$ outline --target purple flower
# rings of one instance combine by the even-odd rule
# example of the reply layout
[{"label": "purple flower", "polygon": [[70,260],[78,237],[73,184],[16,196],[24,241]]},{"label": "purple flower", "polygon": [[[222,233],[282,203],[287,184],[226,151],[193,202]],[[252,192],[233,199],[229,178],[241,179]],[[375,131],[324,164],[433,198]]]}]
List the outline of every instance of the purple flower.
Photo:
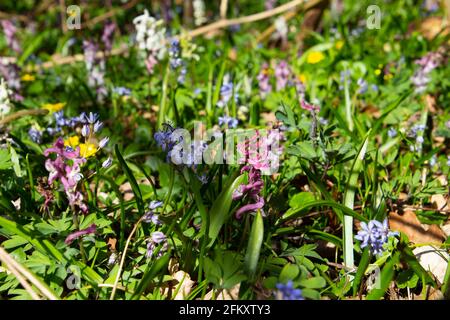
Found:
[{"label": "purple flower", "polygon": [[159,219],[157,214],[155,212],[156,209],[162,206],[163,203],[160,201],[151,201],[148,207],[149,207],[150,210],[145,213],[143,219],[144,222],[149,223],[151,222],[152,223],[156,225],[160,225],[161,223]]},{"label": "purple flower", "polygon": [[391,129],[390,127],[387,133],[390,138],[394,138],[397,134],[397,133],[396,129],[391,127]]},{"label": "purple flower", "polygon": [[86,67],[88,74],[88,85],[92,88],[96,90],[98,102],[102,102],[105,97],[106,97],[107,93],[104,80],[105,70],[105,61],[101,58],[97,58],[96,54],[99,50],[98,49],[98,45],[91,41],[84,40],[83,43],[84,54]]},{"label": "purple flower", "polygon": [[[217,106],[221,108],[227,105],[228,103],[231,99],[233,95],[233,91],[234,87],[232,82],[228,81],[224,81],[224,82],[221,87],[220,92],[220,99],[217,103]],[[236,92],[234,94],[234,98],[237,103],[238,100],[238,96]]]},{"label": "purple flower", "polygon": [[39,144],[42,143],[42,135],[43,135],[42,131],[39,130],[34,127],[31,127],[28,132],[28,134],[31,140],[34,142]]},{"label": "purple flower", "polygon": [[276,65],[274,75],[275,73],[277,91],[279,91],[285,88],[288,82],[289,76],[290,76],[290,72],[289,67],[286,61],[282,60]]},{"label": "purple flower", "polygon": [[260,72],[257,77],[257,78],[259,85],[260,94],[262,99],[266,99],[265,98],[272,90],[272,86],[270,85],[269,72],[269,65],[266,63],[264,63],[261,68]]},{"label": "purple flower", "polygon": [[93,224],[91,226],[85,229],[74,232],[68,235],[66,239],[65,238],[65,243],[68,245],[72,243],[75,240],[84,235],[96,233],[96,226],[97,225]]},{"label": "purple flower", "polygon": [[229,128],[236,128],[238,124],[238,120],[235,118],[225,115],[226,116],[220,117],[218,118],[218,122],[220,126],[225,125]]},{"label": "purple flower", "polygon": [[286,284],[280,283],[276,284],[276,287],[281,295],[281,300],[304,300],[303,295],[302,297],[302,292],[300,289],[296,289],[294,288],[292,280],[289,280]]},{"label": "purple flower", "polygon": [[146,258],[151,258],[157,246],[157,245],[161,245],[161,248],[158,253],[158,257],[161,257],[166,250],[167,252],[168,245],[167,241],[167,237],[162,232],[156,231],[151,234],[150,238],[149,240],[148,238]]},{"label": "purple flower", "polygon": [[358,90],[358,94],[362,94],[366,93],[368,89],[368,85],[367,81],[362,78],[360,78],[357,80]]},{"label": "purple flower", "polygon": [[6,41],[9,47],[14,51],[18,53],[22,52],[21,51],[21,48],[19,43],[16,37],[17,29],[13,23],[11,21],[7,20],[1,20],[1,24],[6,38]]},{"label": "purple flower", "polygon": [[375,220],[370,220],[368,224],[361,222],[361,229],[354,238],[361,241],[361,248],[365,248],[368,245],[370,250],[373,254],[377,255],[381,254],[385,250],[383,247],[385,243],[387,243],[389,237],[397,235],[399,234],[396,232],[392,232],[389,230],[387,218],[382,222]]},{"label": "purple flower", "polygon": [[131,90],[125,87],[115,87],[113,90],[114,93],[116,93],[121,96],[130,96],[131,94]]},{"label": "purple flower", "polygon": [[107,51],[111,51],[112,47],[114,32],[116,28],[116,26],[114,23],[110,22],[106,24],[105,24],[102,36],[101,38],[103,43],[104,43],[105,49]]},{"label": "purple flower", "polygon": [[430,52],[421,58],[415,61],[415,62],[419,67],[411,78],[411,82],[414,84],[416,93],[421,93],[425,91],[428,84],[431,80],[429,76],[432,70],[438,67],[443,57],[438,53]]}]

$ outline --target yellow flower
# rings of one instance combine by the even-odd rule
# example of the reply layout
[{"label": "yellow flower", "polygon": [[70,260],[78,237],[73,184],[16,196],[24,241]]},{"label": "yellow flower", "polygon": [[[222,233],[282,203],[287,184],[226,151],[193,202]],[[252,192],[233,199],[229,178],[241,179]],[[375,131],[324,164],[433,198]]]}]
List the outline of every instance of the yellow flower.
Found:
[{"label": "yellow flower", "polygon": [[393,78],[393,74],[389,73],[383,76],[384,80],[391,80],[389,79]]},{"label": "yellow flower", "polygon": [[65,103],[57,103],[53,104],[47,103],[42,106],[45,109],[49,110],[51,112],[56,112],[61,110],[65,105]]},{"label": "yellow flower", "polygon": [[325,57],[323,53],[319,51],[312,51],[314,52],[310,52],[307,57],[307,63],[311,64],[315,64],[323,60]]},{"label": "yellow flower", "polygon": [[375,75],[377,75],[377,76],[381,74],[381,70],[380,69],[376,69],[375,71]]},{"label": "yellow flower", "polygon": [[23,81],[30,82],[35,80],[35,76],[34,76],[30,74],[26,74],[22,76],[21,79]]},{"label": "yellow flower", "polygon": [[71,147],[75,149],[80,143],[79,142],[79,137],[77,136],[73,136],[64,141],[64,145],[67,146]]},{"label": "yellow flower", "polygon": [[80,156],[86,158],[87,158],[95,154],[96,153],[98,149],[97,148],[94,144],[90,143],[84,143],[79,145],[80,149]]},{"label": "yellow flower", "polygon": [[335,44],[335,48],[338,50],[340,50],[344,45],[344,41],[340,40],[338,40]]},{"label": "yellow flower", "polygon": [[303,83],[306,83],[306,77],[303,73],[298,75],[298,79]]}]

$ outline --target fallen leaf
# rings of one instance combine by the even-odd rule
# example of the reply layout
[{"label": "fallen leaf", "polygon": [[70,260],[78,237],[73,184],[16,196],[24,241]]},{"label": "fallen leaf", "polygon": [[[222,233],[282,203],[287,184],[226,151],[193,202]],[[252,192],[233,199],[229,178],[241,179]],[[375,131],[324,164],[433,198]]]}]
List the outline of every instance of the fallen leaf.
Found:
[{"label": "fallen leaf", "polygon": [[426,246],[416,247],[413,251],[414,254],[421,265],[425,270],[430,271],[441,284],[443,283],[447,267],[449,256],[447,252],[443,249],[440,249],[432,246]]},{"label": "fallen leaf", "polygon": [[389,217],[389,225],[391,230],[405,233],[408,237],[410,241],[416,244],[422,243],[426,243],[441,244],[446,238],[445,233],[436,225],[430,225],[428,229],[424,228],[413,211],[407,210],[401,215],[396,212],[390,212]]}]

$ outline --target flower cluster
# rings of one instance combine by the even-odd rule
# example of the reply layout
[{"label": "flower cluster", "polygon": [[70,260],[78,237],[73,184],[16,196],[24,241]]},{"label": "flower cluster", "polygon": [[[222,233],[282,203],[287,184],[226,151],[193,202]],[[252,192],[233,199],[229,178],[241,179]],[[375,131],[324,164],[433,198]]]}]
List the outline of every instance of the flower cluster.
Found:
[{"label": "flower cluster", "polygon": [[115,32],[116,26],[113,22],[110,22],[105,24],[103,32],[101,39],[103,44],[104,44],[105,51],[109,52],[112,49],[114,32]]},{"label": "flower cluster", "polygon": [[194,22],[196,26],[199,26],[203,24],[207,21],[205,14],[205,4],[203,0],[194,0],[192,4],[193,6],[193,8]]},{"label": "flower cluster", "polygon": [[282,60],[276,65],[274,75],[275,73],[276,83],[276,87],[278,91],[284,89],[286,86],[288,82],[290,75],[290,71],[288,63],[284,60]]},{"label": "flower cluster", "polygon": [[4,32],[7,44],[11,49],[17,53],[21,53],[21,47],[19,42],[16,37],[17,29],[16,27],[11,21],[7,20],[1,20],[1,22],[0,22]]},{"label": "flower cluster", "polygon": [[389,230],[387,218],[382,222],[375,220],[371,220],[366,224],[365,222],[361,222],[361,229],[355,237],[355,239],[362,241],[361,244],[361,248],[365,248],[368,245],[370,250],[374,255],[378,255],[384,252],[384,246],[388,241],[388,237],[398,235],[398,232],[392,232]]},{"label": "flower cluster", "polygon": [[283,150],[279,142],[284,138],[282,133],[276,130],[270,130],[265,137],[257,131],[255,135],[241,143],[238,144],[238,150],[245,159],[240,158],[248,163],[241,168],[241,173],[248,172],[248,180],[247,184],[241,184],[233,193],[233,200],[245,199],[251,201],[236,211],[236,218],[240,219],[243,214],[247,212],[255,212],[259,209],[264,216],[263,208],[265,201],[261,193],[264,186],[264,182],[261,177],[262,173],[270,172],[274,167],[278,165],[279,158]]},{"label": "flower cluster", "polygon": [[107,95],[107,90],[105,86],[104,75],[105,77],[105,60],[96,56],[99,49],[97,44],[91,41],[84,40],[83,45],[86,67],[88,74],[88,85],[96,90],[98,102],[102,102]]},{"label": "flower cluster", "polygon": [[239,97],[236,88],[234,88],[233,82],[229,79],[229,75],[226,75],[223,80],[222,87],[221,85],[220,92],[220,99],[217,103],[217,106],[220,108],[227,106],[229,101],[230,101],[233,96],[233,91],[234,93],[234,98],[235,102],[237,102]]},{"label": "flower cluster", "polygon": [[150,209],[144,214],[143,221],[147,223],[152,223],[156,225],[160,225],[161,223],[156,213],[156,209],[162,206],[163,203],[160,201],[151,201],[148,207]]},{"label": "flower cluster", "polygon": [[162,60],[165,56],[167,50],[165,44],[165,33],[166,31],[163,25],[163,20],[157,20],[149,15],[149,13],[146,9],[143,14],[137,17],[133,20],[136,30],[136,39],[139,49],[146,54],[145,60],[146,66],[149,73],[153,73],[154,66],[157,64],[158,60]]},{"label": "flower cluster", "polygon": [[[64,141],[61,137],[56,140],[53,146],[45,150],[43,155],[47,157],[45,164],[45,167],[49,173],[48,184],[51,185],[55,180],[59,180],[62,184],[70,205],[72,209],[79,208],[83,213],[87,213],[88,209],[86,204],[83,201],[83,197],[82,193],[76,190],[78,182],[83,178],[81,171],[81,167],[86,160],[80,156],[80,149],[78,148],[75,150],[64,145]],[[50,154],[57,155],[53,160],[50,156]]]},{"label": "flower cluster", "polygon": [[109,137],[107,136],[98,141],[96,137],[103,127],[103,123],[97,119],[99,118],[98,114],[90,112],[89,115],[83,114],[84,118],[81,123],[83,124],[81,129],[81,133],[84,138],[84,143],[80,143],[80,138],[77,136],[73,136],[65,141],[66,146],[73,148],[80,147],[80,156],[84,158],[88,158],[92,156],[101,149],[107,145],[109,141]]},{"label": "flower cluster", "polygon": [[0,119],[11,111],[11,107],[10,96],[12,92],[9,89],[5,82],[3,78],[1,78],[0,81]]},{"label": "flower cluster", "polygon": [[13,100],[18,101],[22,101],[23,97],[19,93],[21,86],[20,77],[19,75],[20,69],[17,64],[13,63],[9,61],[5,58],[0,58],[0,75],[5,79],[7,83],[9,88],[15,92],[10,96]]},{"label": "flower cluster", "polygon": [[411,78],[412,83],[414,84],[416,93],[421,93],[425,91],[428,84],[431,80],[429,75],[434,69],[438,67],[440,63],[441,57],[440,53],[430,52],[418,60],[414,61],[419,67]]},{"label": "flower cluster", "polygon": [[269,72],[270,74],[270,69],[268,63],[264,63],[262,66],[257,78],[259,86],[260,94],[262,99],[265,99],[268,94],[272,91],[272,87],[270,83]]},{"label": "flower cluster", "polygon": [[277,295],[280,300],[304,300],[301,289],[295,289],[292,280],[289,280],[286,284],[280,283],[276,284],[276,288],[278,289],[278,295]]},{"label": "flower cluster", "polygon": [[146,256],[147,258],[151,258],[158,245],[162,245],[159,251],[158,252],[157,257],[161,257],[167,250],[168,249],[168,245],[167,238],[165,234],[159,231],[154,231],[156,232],[153,232],[148,240],[147,245],[147,249]]},{"label": "flower cluster", "polygon": [[181,57],[181,50],[180,43],[178,39],[173,39],[170,44],[169,53],[170,60],[169,61],[170,65],[172,69],[177,70],[179,69],[179,72],[177,80],[180,83],[184,83],[187,72],[186,66],[185,63]]},{"label": "flower cluster", "polygon": [[423,147],[424,137],[423,139],[423,134],[426,128],[426,126],[422,124],[416,124],[414,125],[413,125],[408,133],[408,137],[415,139],[415,143],[414,144],[410,146],[410,151],[415,152],[413,151],[421,152]]},{"label": "flower cluster", "polygon": [[229,128],[236,128],[238,124],[238,119],[234,118],[230,116],[225,115],[223,116],[219,116],[218,119],[219,126],[221,126],[225,125]]}]

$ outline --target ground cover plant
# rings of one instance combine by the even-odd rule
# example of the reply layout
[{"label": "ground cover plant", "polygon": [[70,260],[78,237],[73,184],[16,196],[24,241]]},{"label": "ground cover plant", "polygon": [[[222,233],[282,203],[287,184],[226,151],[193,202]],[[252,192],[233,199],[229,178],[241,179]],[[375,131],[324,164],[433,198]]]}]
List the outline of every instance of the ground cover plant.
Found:
[{"label": "ground cover plant", "polygon": [[235,299],[320,299],[417,300],[450,298],[449,235],[450,98],[449,33],[450,8],[447,1],[267,1],[251,0],[234,1],[174,0],[146,1],[25,1],[1,1],[0,15],[0,299],[196,300]]}]

